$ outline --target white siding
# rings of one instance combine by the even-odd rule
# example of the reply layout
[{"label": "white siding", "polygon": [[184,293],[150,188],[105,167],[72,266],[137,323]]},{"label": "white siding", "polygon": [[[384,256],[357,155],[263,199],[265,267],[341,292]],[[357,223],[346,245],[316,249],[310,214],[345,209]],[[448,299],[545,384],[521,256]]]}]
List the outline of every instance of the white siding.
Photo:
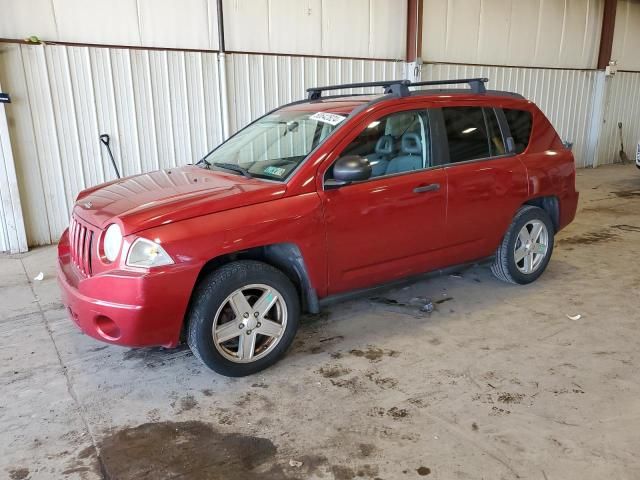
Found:
[{"label": "white siding", "polygon": [[47,42],[66,42],[134,46],[210,50],[218,48],[216,0],[64,0],[0,0],[0,38],[22,39],[34,35]]},{"label": "white siding", "polygon": [[4,44],[0,48],[0,81],[13,98],[11,109],[7,109],[28,238],[32,246],[56,242],[68,222],[71,203],[81,189],[115,178],[107,154],[98,141],[99,134],[108,133],[121,174],[129,175],[143,171],[187,163],[199,158],[222,140],[218,88],[217,53],[134,50],[56,46],[21,46]]},{"label": "white siding", "polygon": [[612,55],[612,60],[617,60],[619,69],[627,70],[640,71],[640,56],[638,53],[640,50],[640,1],[634,0],[618,0]]},{"label": "white siding", "polygon": [[[231,131],[234,131],[266,112],[282,104],[302,99],[306,96],[306,88],[325,85],[361,82],[402,78],[404,62],[299,57],[244,54],[228,55],[227,78],[228,76]],[[349,90],[355,93],[381,92],[381,89],[367,90]]]},{"label": "white siding", "polygon": [[15,253],[27,251],[27,243],[23,220],[23,215],[10,139],[7,120],[5,113],[5,104],[0,104],[0,253],[5,252]]},{"label": "white siding", "polygon": [[626,153],[631,160],[635,157],[636,146],[640,140],[640,73],[630,72],[618,72],[615,77],[607,79],[607,88],[604,121],[598,147],[598,164],[614,163],[619,161],[620,141],[618,123],[623,122],[623,138]]},{"label": "white siding", "polygon": [[281,53],[307,55],[397,59],[404,57],[405,49],[407,8],[405,0],[223,0],[226,46],[230,51]]},{"label": "white siding", "polygon": [[604,0],[424,0],[423,17],[423,39],[422,52],[424,61],[450,63],[575,68],[595,68],[597,59]]},{"label": "white siding", "polygon": [[519,93],[536,103],[549,119],[562,139],[574,143],[573,150],[577,166],[591,166],[591,159],[586,158],[588,125],[593,105],[593,94],[596,71],[590,71],[474,66],[436,64],[438,65],[423,65],[423,80],[430,80],[481,77],[487,77],[491,80],[487,85],[488,89],[504,90]]}]

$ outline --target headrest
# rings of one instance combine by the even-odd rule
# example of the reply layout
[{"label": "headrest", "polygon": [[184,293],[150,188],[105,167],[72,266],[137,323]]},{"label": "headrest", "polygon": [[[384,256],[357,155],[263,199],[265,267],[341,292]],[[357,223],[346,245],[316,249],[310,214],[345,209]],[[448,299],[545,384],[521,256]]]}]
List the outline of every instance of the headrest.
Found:
[{"label": "headrest", "polygon": [[393,138],[389,135],[382,135],[378,140],[375,147],[375,153],[382,155],[389,155],[393,153]]},{"label": "headrest", "polygon": [[411,154],[422,154],[422,144],[421,139],[419,135],[415,133],[406,133],[402,136],[401,143],[401,149],[402,153]]}]

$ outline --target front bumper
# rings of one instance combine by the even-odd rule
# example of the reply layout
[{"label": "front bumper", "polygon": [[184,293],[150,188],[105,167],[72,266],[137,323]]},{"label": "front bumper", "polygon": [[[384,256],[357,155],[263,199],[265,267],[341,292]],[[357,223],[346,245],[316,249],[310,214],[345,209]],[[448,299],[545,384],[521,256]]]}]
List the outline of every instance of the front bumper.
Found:
[{"label": "front bumper", "polygon": [[62,301],[76,325],[87,335],[105,342],[132,347],[160,346],[174,347],[180,342],[180,334],[193,287],[199,270],[196,266],[175,265],[144,271],[116,270],[88,277],[84,276],[72,261],[68,250],[68,232],[65,231],[60,241],[57,268],[57,276],[62,292]]}]

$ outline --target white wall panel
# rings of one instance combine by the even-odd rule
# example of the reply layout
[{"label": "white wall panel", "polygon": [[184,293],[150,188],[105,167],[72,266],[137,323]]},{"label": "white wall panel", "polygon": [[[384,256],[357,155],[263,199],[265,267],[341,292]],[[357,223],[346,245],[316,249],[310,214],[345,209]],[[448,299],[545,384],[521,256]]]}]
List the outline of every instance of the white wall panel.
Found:
[{"label": "white wall panel", "polygon": [[430,80],[481,77],[487,77],[491,80],[487,85],[488,89],[503,90],[519,93],[536,103],[553,124],[562,139],[574,143],[573,152],[578,166],[586,166],[592,163],[586,156],[588,123],[593,105],[593,92],[596,72],[590,71],[473,66],[439,64],[435,65],[423,65],[423,80]]},{"label": "white wall panel", "polygon": [[598,147],[598,164],[614,163],[619,161],[620,140],[618,123],[623,122],[623,138],[626,153],[631,160],[635,157],[636,146],[640,140],[640,73],[632,72],[618,72],[615,77],[607,78],[607,92],[605,108],[604,123],[602,127],[602,133]]},{"label": "white wall panel", "polygon": [[422,53],[425,61],[451,63],[575,68],[594,68],[596,64],[604,0],[424,0],[423,17],[423,38]]},{"label": "white wall panel", "polygon": [[397,0],[223,0],[226,46],[230,51],[283,53],[290,54],[374,58],[402,58],[404,54],[406,34],[406,1]]},{"label": "white wall panel", "polygon": [[640,71],[640,56],[638,53],[640,50],[640,1],[636,0],[618,0],[612,54],[612,59],[618,61],[618,68],[626,70]]},{"label": "white wall panel", "polygon": [[5,112],[5,104],[0,104],[0,253],[5,252],[15,253],[27,251],[27,243],[23,220],[23,216],[17,178],[9,135],[8,124]]},{"label": "white wall panel", "polygon": [[0,46],[0,80],[13,99],[8,115],[19,184],[22,195],[27,235],[31,245],[54,243],[68,223],[72,201],[81,189],[116,178],[108,157],[98,140],[99,133],[108,133],[111,137],[112,148],[121,173],[125,175],[193,162],[222,140],[219,110],[217,53],[136,50],[56,46],[22,46],[6,44]]},{"label": "white wall panel", "polygon": [[[266,112],[281,104],[305,98],[307,88],[315,86],[402,78],[404,62],[365,60],[299,57],[267,55],[241,54],[228,55],[227,74],[228,78],[231,130],[234,131]],[[382,89],[352,90],[356,93],[380,92]]]},{"label": "white wall panel", "polygon": [[0,0],[0,38],[22,39],[34,35],[47,42],[63,42],[208,50],[218,48],[216,0],[64,0]]}]

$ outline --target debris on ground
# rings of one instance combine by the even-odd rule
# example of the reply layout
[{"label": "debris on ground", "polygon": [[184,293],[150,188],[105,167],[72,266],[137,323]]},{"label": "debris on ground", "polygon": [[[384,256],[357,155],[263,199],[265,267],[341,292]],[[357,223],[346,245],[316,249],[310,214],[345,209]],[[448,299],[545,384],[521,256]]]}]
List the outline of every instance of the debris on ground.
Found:
[{"label": "debris on ground", "polygon": [[32,280],[37,281],[42,281],[44,278],[44,274],[43,272],[39,272],[39,274]]},{"label": "debris on ground", "polygon": [[572,315],[566,314],[567,318],[571,320],[576,321],[580,320],[582,317],[582,315],[580,314]]},{"label": "debris on ground", "polygon": [[303,462],[290,459],[289,464],[292,467],[298,468],[302,466],[303,464]]},{"label": "debris on ground", "polygon": [[428,313],[432,313],[434,309],[434,306],[432,302],[430,300],[429,302],[423,305],[420,309],[420,311]]}]

